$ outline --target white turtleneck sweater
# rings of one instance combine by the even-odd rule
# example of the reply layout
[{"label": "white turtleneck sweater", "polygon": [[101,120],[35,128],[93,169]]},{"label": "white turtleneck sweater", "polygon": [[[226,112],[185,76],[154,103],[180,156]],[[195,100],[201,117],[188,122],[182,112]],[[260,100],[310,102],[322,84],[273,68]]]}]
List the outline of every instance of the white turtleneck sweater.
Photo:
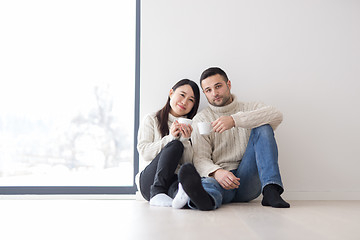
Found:
[{"label": "white turtleneck sweater", "polygon": [[[282,113],[273,107],[265,105],[259,102],[250,102],[248,103],[238,102],[236,96],[233,95],[233,102],[225,106],[219,107],[211,105],[204,109],[195,116],[193,120],[193,127],[192,140],[194,152],[194,157],[193,161],[197,170],[202,177],[207,177],[212,173],[218,169],[232,170],[238,167],[245,152],[250,135],[252,129],[266,124],[270,124],[274,131],[281,122],[283,118]],[[222,133],[215,133],[213,132],[209,135],[200,135],[197,126],[197,122],[212,122],[222,116],[232,116],[235,123],[234,127]]]},{"label": "white turtleneck sweater", "polygon": [[[170,134],[164,137],[162,137],[158,127],[158,121],[156,117],[156,113],[152,113],[147,115],[142,122],[139,128],[138,135],[138,140],[137,149],[139,153],[140,157],[140,172],[148,164],[158,155],[165,145],[175,139],[179,140],[183,143],[184,147],[184,151],[181,159],[179,165],[189,162],[192,163],[193,151],[189,138],[175,137]],[[170,114],[169,115],[168,123],[169,129],[172,124],[177,118]]]}]

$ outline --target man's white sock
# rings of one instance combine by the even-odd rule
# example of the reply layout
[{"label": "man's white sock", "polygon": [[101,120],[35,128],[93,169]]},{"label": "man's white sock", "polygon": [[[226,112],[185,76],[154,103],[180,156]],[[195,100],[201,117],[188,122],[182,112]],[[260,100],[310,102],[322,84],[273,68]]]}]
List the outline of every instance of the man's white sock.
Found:
[{"label": "man's white sock", "polygon": [[152,206],[167,207],[171,207],[173,199],[167,195],[163,193],[161,193],[156,195],[150,199],[149,204]]},{"label": "man's white sock", "polygon": [[183,189],[183,188],[180,182],[178,186],[178,191],[173,201],[172,202],[172,207],[178,209],[183,208],[187,203],[190,199],[189,197]]}]

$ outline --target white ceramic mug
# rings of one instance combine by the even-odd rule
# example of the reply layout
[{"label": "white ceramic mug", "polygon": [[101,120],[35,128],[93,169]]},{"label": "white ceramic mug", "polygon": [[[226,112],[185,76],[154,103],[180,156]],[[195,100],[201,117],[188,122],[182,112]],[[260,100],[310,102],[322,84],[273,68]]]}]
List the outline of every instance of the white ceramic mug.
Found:
[{"label": "white ceramic mug", "polygon": [[178,118],[177,121],[181,124],[191,125],[192,124],[192,120],[187,118]]},{"label": "white ceramic mug", "polygon": [[198,125],[199,133],[202,135],[209,135],[211,133],[212,129],[211,123],[209,122],[199,122]]}]

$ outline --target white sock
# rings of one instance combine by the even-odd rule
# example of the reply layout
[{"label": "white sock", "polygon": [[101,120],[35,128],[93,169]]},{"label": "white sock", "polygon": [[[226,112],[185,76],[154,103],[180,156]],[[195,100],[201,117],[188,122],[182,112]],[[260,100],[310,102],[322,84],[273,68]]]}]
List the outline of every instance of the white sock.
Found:
[{"label": "white sock", "polygon": [[167,195],[163,193],[161,193],[156,195],[150,199],[149,204],[152,206],[167,207],[171,207],[172,205],[172,200],[174,200]]},{"label": "white sock", "polygon": [[180,182],[178,186],[178,191],[175,197],[172,202],[172,207],[178,209],[183,208],[187,203],[190,199],[189,197],[183,189],[183,188]]}]

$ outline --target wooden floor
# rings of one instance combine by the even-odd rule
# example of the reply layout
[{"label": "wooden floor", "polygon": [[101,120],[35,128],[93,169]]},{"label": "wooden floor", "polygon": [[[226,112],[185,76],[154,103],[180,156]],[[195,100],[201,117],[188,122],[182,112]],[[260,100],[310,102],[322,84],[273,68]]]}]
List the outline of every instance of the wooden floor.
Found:
[{"label": "wooden floor", "polygon": [[231,240],[240,239],[341,239],[360,239],[360,201],[290,201],[291,209],[277,209],[261,206],[259,201],[243,204],[228,204],[215,211],[204,212],[195,210],[152,207],[145,201],[133,200],[0,200],[0,238],[5,240],[20,239],[45,239],[49,240],[58,239],[66,240],[71,239],[83,240],[92,239],[106,240],[111,239],[127,240],[134,239],[148,240],[207,239]]}]

